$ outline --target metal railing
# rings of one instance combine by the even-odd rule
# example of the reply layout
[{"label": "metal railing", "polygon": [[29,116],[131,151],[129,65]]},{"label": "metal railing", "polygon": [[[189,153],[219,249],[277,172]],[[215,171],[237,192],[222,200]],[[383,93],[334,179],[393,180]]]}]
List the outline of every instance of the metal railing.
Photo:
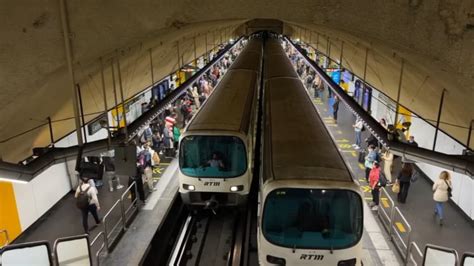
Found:
[{"label": "metal railing", "polygon": [[409,246],[407,254],[408,257],[407,258],[404,265],[407,266],[409,263],[411,261],[413,265],[417,265],[417,263],[414,257],[413,256],[413,248],[415,251],[419,258],[419,262],[423,260],[423,254],[417,244],[413,241],[411,241]]},{"label": "metal railing", "polygon": [[2,234],[2,232],[5,236],[5,243],[2,247],[1,245],[0,248],[2,248],[8,245],[10,242],[8,231],[6,229],[2,229],[1,231],[0,229],[0,234]]},{"label": "metal railing", "polygon": [[100,231],[98,235],[91,241],[90,245],[91,249],[101,236],[103,239],[103,240],[102,244],[98,250],[97,251],[95,255],[96,256],[96,260],[97,266],[100,265],[100,255],[106,246],[107,240],[107,238],[104,232],[105,231]]},{"label": "metal railing", "polygon": [[[395,206],[392,218],[392,232],[391,237],[393,242],[406,262],[408,259],[408,255],[412,228],[411,227],[397,206],[396,208]],[[393,239],[393,235],[397,237],[396,239]],[[395,219],[399,217],[401,219]],[[403,240],[406,239],[406,241]]]},{"label": "metal railing", "polygon": [[[123,231],[125,226],[123,215],[122,208],[120,208],[120,215],[121,213],[119,220],[114,224],[110,230],[109,229],[107,225],[108,220],[109,217],[112,213],[117,207],[118,206],[122,206],[121,201],[119,198],[104,216],[102,221],[103,223],[104,228],[104,232],[106,236],[107,242],[107,251],[109,251],[111,244],[113,244],[117,238],[116,236],[113,240],[112,237],[116,231],[116,229],[119,229],[119,233]],[[123,224],[122,225],[121,229],[117,227],[121,224]]]},{"label": "metal railing", "polygon": [[[391,225],[391,221],[393,218],[395,204],[394,202],[388,194],[386,190],[382,187],[379,191],[380,195],[379,199],[382,199],[387,198],[389,205],[388,207],[384,207],[384,205],[379,205],[378,214],[378,215],[384,226],[390,234],[392,229]],[[387,213],[386,209],[390,209]]]},{"label": "metal railing", "polygon": [[[135,196],[135,199],[132,200],[130,205],[126,209],[125,207],[125,203],[124,199],[128,196],[129,193],[132,193],[132,188],[134,191],[136,196],[137,194],[137,186],[135,180],[124,192],[121,196],[120,200],[121,202],[122,218],[124,222],[124,230],[127,230],[127,226],[129,221],[133,215],[134,213],[138,212],[137,201],[138,203],[138,198],[139,197]],[[129,212],[133,213],[129,217]]]}]

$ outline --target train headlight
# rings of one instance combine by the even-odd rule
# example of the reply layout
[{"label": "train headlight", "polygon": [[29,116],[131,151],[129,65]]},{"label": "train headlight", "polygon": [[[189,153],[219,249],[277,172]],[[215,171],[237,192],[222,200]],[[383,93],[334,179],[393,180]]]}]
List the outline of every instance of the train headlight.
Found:
[{"label": "train headlight", "polygon": [[266,256],[267,262],[268,262],[272,264],[279,265],[286,265],[286,260],[283,258],[276,257],[269,255]]},{"label": "train headlight", "polygon": [[337,265],[340,266],[355,266],[357,261],[356,258],[351,259],[347,260],[339,261]]},{"label": "train headlight", "polygon": [[195,186],[193,185],[191,185],[183,184],[183,188],[186,190],[194,191],[195,190]]},{"label": "train headlight", "polygon": [[237,186],[232,186],[230,187],[230,191],[233,192],[241,191],[245,188],[244,187],[243,185],[239,185]]}]

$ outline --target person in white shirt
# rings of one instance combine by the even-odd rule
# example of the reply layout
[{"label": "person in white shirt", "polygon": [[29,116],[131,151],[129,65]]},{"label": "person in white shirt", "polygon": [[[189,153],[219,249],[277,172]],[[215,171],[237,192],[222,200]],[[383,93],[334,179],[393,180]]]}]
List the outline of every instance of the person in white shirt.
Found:
[{"label": "person in white shirt", "polygon": [[82,216],[82,222],[85,233],[87,234],[89,233],[88,220],[88,213],[90,212],[95,220],[96,224],[102,223],[98,216],[98,211],[100,210],[100,206],[99,201],[97,195],[98,193],[95,187],[90,185],[89,181],[90,179],[86,177],[81,177],[81,183],[76,190],[75,197],[78,198],[80,193],[82,192],[87,194],[89,200],[87,208],[81,208]]},{"label": "person in white shirt", "polygon": [[355,144],[353,144],[354,148],[356,149],[360,149],[361,141],[361,136],[363,125],[363,123],[361,119],[359,118],[358,117],[354,125],[353,126],[355,133]]}]

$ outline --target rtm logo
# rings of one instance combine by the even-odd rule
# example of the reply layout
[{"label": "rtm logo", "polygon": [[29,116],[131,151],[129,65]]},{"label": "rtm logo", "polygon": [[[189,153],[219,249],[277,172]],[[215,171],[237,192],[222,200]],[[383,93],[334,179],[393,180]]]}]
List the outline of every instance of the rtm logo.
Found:
[{"label": "rtm logo", "polygon": [[220,186],[220,182],[204,182],[204,186]]},{"label": "rtm logo", "polygon": [[324,256],[325,255],[317,255],[307,254],[303,254],[300,256],[300,260],[323,260]]}]

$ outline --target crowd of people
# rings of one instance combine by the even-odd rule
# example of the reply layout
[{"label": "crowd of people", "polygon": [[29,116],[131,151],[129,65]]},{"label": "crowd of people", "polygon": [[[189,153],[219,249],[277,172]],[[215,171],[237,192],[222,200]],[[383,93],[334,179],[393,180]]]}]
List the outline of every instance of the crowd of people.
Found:
[{"label": "crowd of people", "polygon": [[[365,127],[363,121],[358,117],[352,125],[354,132],[354,136],[355,142],[352,146],[360,152],[359,157],[359,163],[363,164],[365,169],[365,179],[370,188],[372,196],[372,200],[369,205],[374,211],[378,211],[380,188],[385,186],[392,187],[392,190],[396,195],[398,203],[405,204],[409,193],[409,189],[412,183],[416,182],[420,174],[416,169],[413,161],[403,160],[398,156],[394,155],[391,151],[380,144],[375,136],[371,135],[362,142],[362,138]],[[287,45],[286,51],[296,71],[306,88],[309,92],[313,91],[314,98],[321,98],[327,89],[328,98],[332,98],[331,109],[333,120],[337,122],[340,99],[331,90],[320,77],[303,59],[296,50]],[[446,171],[442,171],[438,179],[433,185],[433,198],[435,202],[435,208],[434,213],[439,219],[439,224],[442,225],[444,217],[443,203],[449,200],[452,190],[452,186],[450,174]],[[379,122],[382,126],[387,131],[389,140],[394,140],[418,147],[418,144],[412,134],[407,137],[407,127],[397,127],[392,124],[388,124],[383,117]],[[395,162],[401,165],[400,169],[394,174],[394,168]],[[348,86],[341,80],[343,84],[340,86]]]},{"label": "crowd of people", "polygon": [[[215,87],[242,49],[242,45],[237,45],[218,62],[217,62],[205,73],[181,96],[153,121],[145,127],[142,134],[130,142],[136,146],[136,170],[134,175],[128,177],[128,187],[135,182],[137,189],[130,189],[130,198],[134,203],[138,192],[138,199],[145,204],[145,188],[151,193],[156,190],[153,178],[153,169],[159,166],[162,159],[176,157],[180,135],[192,117],[211,94]],[[75,195],[77,207],[81,210],[84,233],[89,233],[88,214],[91,213],[97,225],[101,223],[98,212],[100,208],[98,188],[102,187],[102,176],[106,176],[110,191],[119,190],[125,187],[120,182],[120,176],[115,174],[114,159],[110,155],[99,158],[85,158],[83,165],[91,163],[97,164],[91,172],[81,170],[79,174],[80,178]],[[148,102],[142,104],[142,114],[153,108],[159,103],[155,97]]]}]

